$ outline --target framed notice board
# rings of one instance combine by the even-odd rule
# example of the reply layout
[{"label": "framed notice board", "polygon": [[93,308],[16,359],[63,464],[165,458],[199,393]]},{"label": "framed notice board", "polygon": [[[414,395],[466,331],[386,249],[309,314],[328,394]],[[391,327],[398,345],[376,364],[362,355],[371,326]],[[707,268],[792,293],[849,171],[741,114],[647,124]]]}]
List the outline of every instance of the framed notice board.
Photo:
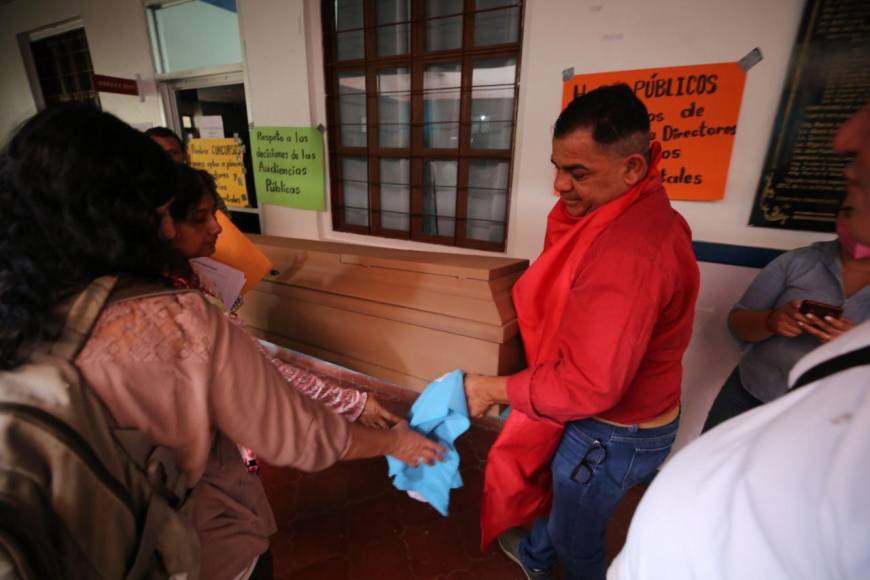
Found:
[{"label": "framed notice board", "polygon": [[754,226],[827,232],[834,231],[836,213],[845,194],[843,172],[847,159],[833,152],[832,140],[839,126],[870,99],[870,3],[866,0],[807,0],[797,41],[793,51],[787,79],[749,224]]}]

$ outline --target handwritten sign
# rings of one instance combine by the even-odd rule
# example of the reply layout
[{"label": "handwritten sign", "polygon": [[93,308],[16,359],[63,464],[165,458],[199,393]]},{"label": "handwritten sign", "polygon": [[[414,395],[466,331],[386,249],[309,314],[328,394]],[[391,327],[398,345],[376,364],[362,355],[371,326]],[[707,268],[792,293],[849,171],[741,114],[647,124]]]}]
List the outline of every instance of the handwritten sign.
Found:
[{"label": "handwritten sign", "polygon": [[207,171],[214,177],[217,187],[218,193],[228,206],[235,207],[249,207],[249,202],[244,172],[243,151],[243,144],[232,138],[222,138],[220,139],[193,139],[189,141],[188,148],[191,166]]},{"label": "handwritten sign", "polygon": [[292,208],[325,211],[324,184],[324,161],[323,136],[316,128],[302,127],[255,127],[250,134],[257,195],[261,203],[279,205]]},{"label": "handwritten sign", "polygon": [[746,75],[745,70],[736,63],[715,64],[660,68],[582,75],[577,75],[563,82],[562,108],[566,107],[574,97],[604,85],[626,83],[647,106],[650,118],[652,137],[661,142],[663,151],[660,172],[670,198],[678,200],[718,200],[723,199]]}]

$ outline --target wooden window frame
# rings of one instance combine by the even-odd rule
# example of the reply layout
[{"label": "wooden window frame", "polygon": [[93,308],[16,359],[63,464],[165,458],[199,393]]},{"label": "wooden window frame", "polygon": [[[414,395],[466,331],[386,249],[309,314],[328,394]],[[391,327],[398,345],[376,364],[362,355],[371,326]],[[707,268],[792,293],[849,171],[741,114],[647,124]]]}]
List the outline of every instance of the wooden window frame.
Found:
[{"label": "wooden window frame", "polygon": [[[454,17],[460,14],[430,18],[425,18],[425,0],[410,0],[410,52],[402,55],[368,58],[376,54],[377,44],[376,0],[363,0],[363,28],[347,29],[342,31],[364,30],[364,59],[337,61],[334,1],[321,0],[323,34],[331,200],[333,228],[337,231],[499,252],[505,251],[508,234],[514,151],[515,147],[525,0],[516,0],[515,4],[475,11],[475,0],[463,0],[461,48],[426,52],[424,42],[427,21]],[[473,62],[489,58],[513,58],[516,62],[510,148],[504,149],[472,149],[470,141]],[[423,143],[423,74],[426,64],[461,62],[459,145],[452,149],[424,148]],[[498,242],[470,239],[466,234],[470,161],[476,159],[508,161],[503,240]],[[377,73],[380,69],[404,67],[410,71],[410,143],[408,148],[379,148],[379,131]],[[423,233],[423,169],[425,160],[458,160],[454,236],[437,236]],[[410,159],[409,189],[410,197],[409,231],[392,230],[382,227],[380,209],[380,160],[385,158]],[[366,147],[345,147],[340,142],[338,78],[341,71],[364,71],[366,91]],[[344,192],[340,161],[342,157],[367,157],[368,226],[349,224],[345,218]],[[473,48],[475,15],[515,7],[519,10],[517,42]]]}]

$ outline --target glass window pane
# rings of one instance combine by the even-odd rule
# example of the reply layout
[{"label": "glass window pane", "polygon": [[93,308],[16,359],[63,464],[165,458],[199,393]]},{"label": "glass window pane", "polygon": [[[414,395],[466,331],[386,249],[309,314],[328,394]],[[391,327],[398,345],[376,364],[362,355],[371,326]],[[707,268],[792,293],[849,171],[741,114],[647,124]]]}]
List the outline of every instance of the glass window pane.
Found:
[{"label": "glass window pane", "polygon": [[40,84],[43,96],[46,100],[48,100],[62,93],[63,91],[61,80],[56,77],[52,77],[48,78],[40,78]]},{"label": "glass window pane", "polygon": [[378,25],[395,23],[400,22],[408,22],[410,19],[410,0],[377,0],[376,5],[376,19]]},{"label": "glass window pane", "polygon": [[424,165],[424,175],[422,225],[423,232],[428,235],[433,235],[453,237],[455,233],[457,167],[457,161],[425,160]]},{"label": "glass window pane", "polygon": [[164,7],[149,8],[153,13],[152,42],[155,48],[155,60],[159,60],[158,64],[159,72],[166,73],[203,67],[241,63],[242,59],[239,25],[235,2],[223,3],[225,7],[216,6],[213,2],[195,1],[174,4]]},{"label": "glass window pane", "polygon": [[469,181],[466,232],[466,238],[494,242],[503,242],[505,237],[506,210],[509,168],[509,162],[505,160],[471,160],[469,167]]},{"label": "glass window pane", "polygon": [[336,33],[337,51],[337,59],[340,61],[354,60],[364,58],[365,54],[364,39],[364,30],[355,30],[355,31]]},{"label": "glass window pane", "polygon": [[73,66],[75,70],[82,71],[87,71],[91,69],[90,59],[87,51],[77,51],[71,55],[73,60]]},{"label": "glass window pane", "polygon": [[[434,51],[462,48],[462,34],[463,18],[461,14],[463,10],[463,0],[426,0],[426,17],[433,20],[426,20],[425,51]],[[438,17],[450,16],[444,19]]]},{"label": "glass window pane", "polygon": [[520,7],[509,8],[477,13],[474,19],[474,46],[480,46],[494,45],[517,42],[519,33],[520,13]]},{"label": "glass window pane", "polygon": [[366,126],[363,124],[342,124],[340,138],[342,146],[347,147],[367,147]]},{"label": "glass window pane", "polygon": [[493,87],[514,86],[516,75],[516,59],[512,57],[508,58],[496,58],[482,59],[475,61],[472,73],[472,83],[474,87]]},{"label": "glass window pane", "polygon": [[461,63],[448,63],[427,65],[424,70],[424,120],[424,146],[432,148],[458,148],[459,130],[460,95],[461,73]]},{"label": "glass window pane", "polygon": [[363,6],[363,0],[335,0],[336,26],[336,30],[344,30],[364,27]]},{"label": "glass window pane", "polygon": [[426,21],[425,44],[425,50],[429,52],[443,50],[456,49],[461,48],[462,42],[463,19],[461,15],[455,17],[443,18]]},{"label": "glass window pane", "polygon": [[77,86],[80,91],[88,91],[92,90],[92,74],[89,72],[84,72],[77,75]]},{"label": "glass window pane", "polygon": [[512,135],[513,123],[509,121],[505,122],[497,121],[476,121],[472,120],[470,135],[471,147],[475,149],[498,149],[496,150],[510,149]]},{"label": "glass window pane", "polygon": [[379,147],[403,148],[410,146],[410,70],[405,67],[380,69],[377,74],[378,94],[379,140]]},{"label": "glass window pane", "polygon": [[377,51],[379,56],[392,56],[406,54],[409,52],[410,40],[410,26],[406,23],[381,27],[376,30],[377,40]]},{"label": "glass window pane", "polygon": [[340,122],[343,124],[357,124],[364,123],[366,110],[365,107],[365,94],[358,94],[356,95],[346,95],[339,97],[339,106]]},{"label": "glass window pane", "polygon": [[361,69],[340,71],[337,76],[338,78],[338,91],[339,95],[349,95],[358,94],[365,95],[365,71]]},{"label": "glass window pane", "polygon": [[472,77],[471,129],[470,133],[471,147],[479,149],[509,149],[511,145],[514,107],[514,86],[516,74],[516,58],[494,58],[492,59],[482,59],[475,62]]},{"label": "glass window pane", "polygon": [[410,222],[410,159],[395,159],[383,158],[380,162],[380,184],[381,226],[386,229],[408,231]]},{"label": "glass window pane", "polygon": [[429,18],[462,14],[463,10],[463,0],[426,0],[426,17]]},{"label": "glass window pane", "polygon": [[343,184],[345,221],[347,224],[369,226],[368,215],[368,176],[367,159],[363,157],[342,157],[341,162],[342,180]]},{"label": "glass window pane", "polygon": [[338,102],[340,130],[340,142],[343,147],[365,147],[367,143],[366,118],[365,73],[361,70],[352,70],[338,72]]}]

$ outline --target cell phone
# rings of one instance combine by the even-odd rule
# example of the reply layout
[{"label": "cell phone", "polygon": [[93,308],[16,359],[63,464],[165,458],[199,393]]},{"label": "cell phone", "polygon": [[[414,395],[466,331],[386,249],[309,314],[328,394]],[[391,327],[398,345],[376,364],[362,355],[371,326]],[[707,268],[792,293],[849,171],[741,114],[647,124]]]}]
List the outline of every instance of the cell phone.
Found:
[{"label": "cell phone", "polygon": [[803,300],[799,309],[799,312],[804,315],[811,314],[820,318],[823,319],[827,316],[830,316],[834,318],[841,318],[844,309],[842,307],[815,301],[811,300]]}]

